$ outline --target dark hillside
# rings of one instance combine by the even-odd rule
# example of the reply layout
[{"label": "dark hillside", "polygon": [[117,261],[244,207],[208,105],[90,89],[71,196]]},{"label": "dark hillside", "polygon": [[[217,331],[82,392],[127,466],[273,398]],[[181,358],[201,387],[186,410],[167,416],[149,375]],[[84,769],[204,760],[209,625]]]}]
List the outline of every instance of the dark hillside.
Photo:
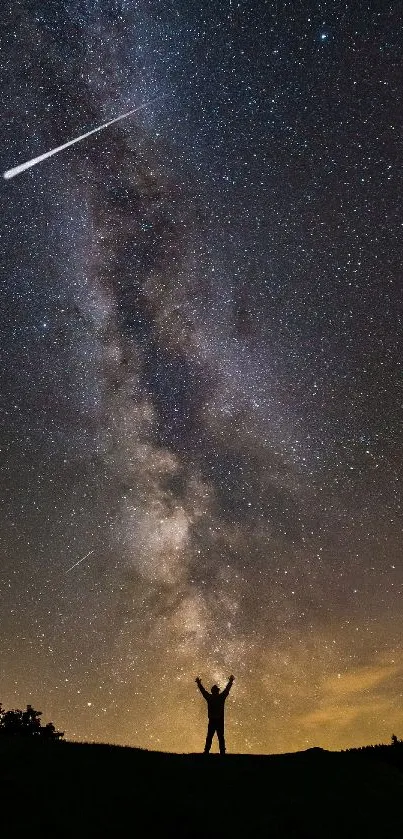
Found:
[{"label": "dark hillside", "polygon": [[16,836],[82,837],[156,836],[183,837],[272,837],[278,839],[352,839],[362,838],[403,839],[403,772],[386,761],[389,751],[377,759],[362,752],[336,753],[313,750],[303,753],[273,756],[213,755],[172,755],[104,745],[17,740],[0,743],[2,812],[1,821],[6,839]]}]

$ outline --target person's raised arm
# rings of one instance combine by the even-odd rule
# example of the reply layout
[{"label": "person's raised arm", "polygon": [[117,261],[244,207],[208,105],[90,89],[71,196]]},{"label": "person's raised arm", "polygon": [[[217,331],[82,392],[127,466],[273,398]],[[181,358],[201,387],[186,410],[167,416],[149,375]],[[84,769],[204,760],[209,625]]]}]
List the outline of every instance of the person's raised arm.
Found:
[{"label": "person's raised arm", "polygon": [[222,694],[225,698],[227,697],[229,693],[231,688],[234,681],[234,677],[235,676],[231,675],[228,681],[227,685],[223,691]]},{"label": "person's raised arm", "polygon": [[209,695],[208,692],[203,686],[199,677],[197,677],[195,681],[198,686],[199,689],[206,701]]}]

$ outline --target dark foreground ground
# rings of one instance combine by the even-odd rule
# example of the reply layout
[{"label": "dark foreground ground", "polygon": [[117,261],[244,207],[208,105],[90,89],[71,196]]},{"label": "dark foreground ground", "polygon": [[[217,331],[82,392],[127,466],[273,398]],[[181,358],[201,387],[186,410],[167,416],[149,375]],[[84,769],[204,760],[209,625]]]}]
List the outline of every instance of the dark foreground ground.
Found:
[{"label": "dark foreground ground", "polygon": [[17,836],[37,837],[211,837],[269,837],[279,839],[345,839],[354,838],[403,839],[403,750],[384,749],[344,753],[323,752],[319,750],[276,756],[210,755],[172,755],[94,744],[19,742],[4,742],[0,743],[0,835],[6,839]]}]

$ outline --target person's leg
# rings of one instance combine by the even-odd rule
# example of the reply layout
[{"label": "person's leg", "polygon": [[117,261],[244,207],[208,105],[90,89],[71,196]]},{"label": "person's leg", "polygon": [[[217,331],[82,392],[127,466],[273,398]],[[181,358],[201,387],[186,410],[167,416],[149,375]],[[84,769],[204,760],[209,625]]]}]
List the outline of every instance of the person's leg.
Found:
[{"label": "person's leg", "polygon": [[206,740],[205,744],[204,753],[209,753],[211,746],[214,733],[215,729],[215,724],[211,721],[209,721],[208,726]]},{"label": "person's leg", "polygon": [[219,742],[220,754],[225,754],[226,749],[225,745],[224,730],[224,722],[220,723],[216,726],[218,740]]}]

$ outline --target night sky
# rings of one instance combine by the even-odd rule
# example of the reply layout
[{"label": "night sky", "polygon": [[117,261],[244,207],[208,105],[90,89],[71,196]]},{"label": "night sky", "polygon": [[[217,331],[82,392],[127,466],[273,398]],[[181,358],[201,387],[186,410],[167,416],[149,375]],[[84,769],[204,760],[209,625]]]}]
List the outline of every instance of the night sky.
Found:
[{"label": "night sky", "polygon": [[97,0],[17,1],[3,6],[1,172],[152,99],[144,110],[1,185],[1,392],[0,699],[8,709],[32,703],[72,739],[104,741],[172,751],[200,751],[204,743],[206,710],[193,679],[199,674],[207,688],[234,673],[236,680],[227,705],[227,745],[231,752],[277,752],[319,746],[336,749],[403,736],[402,545],[402,258],[403,254],[402,99],[402,12],[401,2],[238,2]]}]

